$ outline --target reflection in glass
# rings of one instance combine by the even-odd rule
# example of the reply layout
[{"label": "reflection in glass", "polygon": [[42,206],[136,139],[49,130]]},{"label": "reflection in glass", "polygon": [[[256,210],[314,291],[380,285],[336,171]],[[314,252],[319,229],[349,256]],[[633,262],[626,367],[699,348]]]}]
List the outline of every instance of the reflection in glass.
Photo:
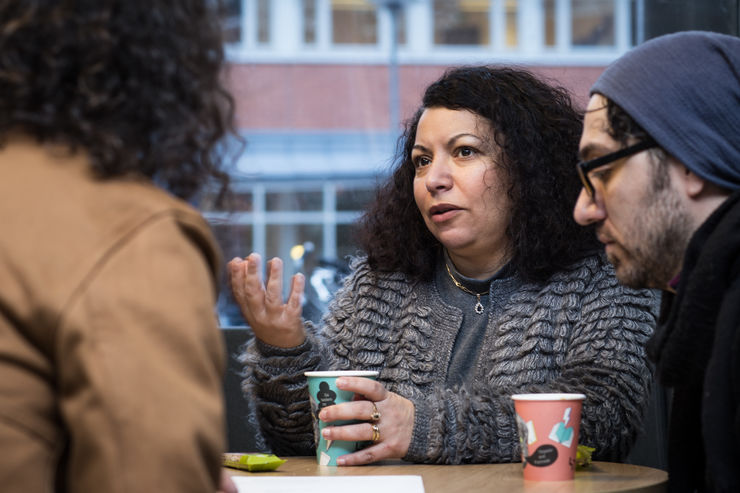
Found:
[{"label": "reflection in glass", "polygon": [[341,211],[361,211],[367,206],[374,197],[375,193],[374,190],[365,188],[360,189],[354,188],[344,188],[338,185],[336,192],[336,210]]},{"label": "reflection in glass", "polygon": [[271,192],[266,193],[265,198],[267,211],[317,211],[322,209],[323,195],[321,191],[307,191],[289,190],[291,191]]},{"label": "reflection in glass", "polygon": [[242,35],[241,30],[242,2],[241,0],[224,0],[223,5],[223,25],[224,41],[227,43],[237,43],[241,42]]},{"label": "reflection in glass", "polygon": [[486,45],[490,43],[489,22],[489,0],[434,0],[434,43],[440,45]]},{"label": "reflection in glass", "polygon": [[316,0],[303,0],[303,39],[306,44],[315,44],[317,41],[316,29],[317,31],[317,21]]},{"label": "reflection in glass", "polygon": [[[241,225],[211,221],[211,227],[215,237],[221,249],[224,261],[228,261],[235,257],[244,257],[252,252],[253,234],[253,229],[251,225]],[[224,264],[224,269],[220,277],[219,295],[218,304],[219,322],[222,327],[229,326],[240,326],[246,324],[231,293],[228,276]]]},{"label": "reflection in glass", "polygon": [[[290,290],[290,278],[296,273],[300,272],[307,273],[311,271],[323,254],[322,224],[276,224],[266,226],[266,250],[264,254],[264,259],[270,259],[277,256],[282,259],[284,263],[283,286],[283,293],[286,297]],[[303,246],[304,254],[299,258],[293,258],[290,251],[297,245]]]},{"label": "reflection in glass", "polygon": [[265,44],[270,42],[270,21],[271,13],[270,0],[258,0],[257,5],[257,41],[261,44]]},{"label": "reflection in glass", "polygon": [[506,32],[506,46],[511,47],[516,47],[518,44],[518,0],[506,0],[505,6]]},{"label": "reflection in glass", "polygon": [[359,252],[359,247],[355,239],[356,230],[357,226],[353,224],[339,224],[336,226],[337,244],[337,259],[344,261],[346,260],[348,256],[356,256]]},{"label": "reflection in glass", "polygon": [[573,22],[572,27],[572,45],[577,46],[611,46],[615,44],[615,9],[614,0],[571,0]]},{"label": "reflection in glass", "polygon": [[551,47],[556,46],[556,17],[555,0],[543,0],[544,17],[545,21],[544,30],[544,35],[545,45]]},{"label": "reflection in glass", "polygon": [[338,44],[377,44],[377,17],[375,5],[371,2],[367,0],[332,0],[332,42]]}]

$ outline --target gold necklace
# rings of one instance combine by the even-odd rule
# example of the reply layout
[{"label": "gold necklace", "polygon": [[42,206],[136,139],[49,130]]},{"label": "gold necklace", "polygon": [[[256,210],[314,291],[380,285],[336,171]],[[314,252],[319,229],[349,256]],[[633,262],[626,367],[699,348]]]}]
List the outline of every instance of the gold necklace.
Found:
[{"label": "gold necklace", "polygon": [[481,302],[481,296],[489,293],[487,292],[477,293],[469,289],[460,283],[453,275],[450,270],[449,265],[445,262],[446,269],[449,276],[453,282],[458,288],[467,293],[473,295],[477,297],[477,302],[474,308],[475,312],[480,315],[484,312],[484,307]]}]

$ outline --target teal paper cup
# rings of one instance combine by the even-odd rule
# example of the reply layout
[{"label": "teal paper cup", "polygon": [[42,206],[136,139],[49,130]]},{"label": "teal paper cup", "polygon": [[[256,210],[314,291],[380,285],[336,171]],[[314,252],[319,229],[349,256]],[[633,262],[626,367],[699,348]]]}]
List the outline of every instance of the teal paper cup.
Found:
[{"label": "teal paper cup", "polygon": [[[333,440],[325,440],[322,436],[321,432],[327,424],[317,418],[321,409],[328,406],[352,401],[355,397],[353,392],[336,389],[336,379],[341,376],[362,377],[376,379],[378,375],[378,371],[313,371],[304,373],[308,381],[309,396],[314,425],[314,435],[316,446],[316,457],[319,465],[337,466],[336,459],[340,456],[360,450],[366,446],[367,442],[356,442]],[[345,421],[335,421],[329,424],[335,426],[356,423],[360,421],[349,420]]]}]

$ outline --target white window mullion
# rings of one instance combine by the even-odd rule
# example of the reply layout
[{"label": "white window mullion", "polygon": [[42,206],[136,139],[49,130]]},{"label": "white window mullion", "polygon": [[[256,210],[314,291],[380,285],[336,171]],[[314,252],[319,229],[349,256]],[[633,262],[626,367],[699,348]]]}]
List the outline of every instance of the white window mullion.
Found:
[{"label": "white window mullion", "polygon": [[571,0],[556,0],[555,9],[556,48],[558,52],[565,53],[569,52],[572,48],[572,15]]},{"label": "white window mullion", "polygon": [[518,5],[517,27],[518,33],[518,41],[521,52],[531,55],[537,55],[543,51],[544,41],[544,8],[541,0],[519,0]]},{"label": "white window mullion", "polygon": [[497,52],[506,48],[506,23],[504,3],[505,0],[492,0],[489,6],[489,28],[491,44],[491,49]]},{"label": "white window mullion", "polygon": [[323,51],[327,51],[331,49],[332,33],[332,9],[331,0],[316,0],[316,36],[318,48]]},{"label": "white window mullion", "polygon": [[256,184],[253,188],[253,239],[252,251],[259,253],[264,260],[266,253],[266,218],[265,214],[266,204],[266,190],[264,184]]},{"label": "white window mullion", "polygon": [[419,53],[426,54],[432,52],[433,42],[434,25],[433,18],[433,0],[426,1],[413,1],[406,4],[406,33],[407,41],[406,45],[410,53],[419,54]]},{"label": "white window mullion", "polygon": [[242,5],[241,10],[242,14],[241,21],[241,34],[242,32],[241,43],[244,50],[251,50],[255,48],[257,39],[257,0],[242,0]]},{"label": "white window mullion", "polygon": [[327,182],[323,187],[323,223],[322,227],[323,239],[323,257],[332,259],[336,257],[337,251],[336,224],[337,220],[336,213],[336,183]]},{"label": "white window mullion", "polygon": [[629,0],[615,0],[614,10],[615,8],[615,48],[620,52],[627,51],[630,47],[630,9]]},{"label": "white window mullion", "polygon": [[270,41],[276,52],[287,54],[297,54],[302,43],[302,21],[303,13],[301,0],[281,0],[277,2],[271,2],[270,6],[271,10],[270,15]]}]

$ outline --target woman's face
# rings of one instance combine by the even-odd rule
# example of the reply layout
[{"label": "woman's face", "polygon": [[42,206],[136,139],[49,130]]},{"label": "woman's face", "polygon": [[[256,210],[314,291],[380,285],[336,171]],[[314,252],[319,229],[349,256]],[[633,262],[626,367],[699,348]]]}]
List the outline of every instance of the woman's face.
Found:
[{"label": "woman's face", "polygon": [[[487,120],[469,111],[434,107],[424,110],[418,124],[412,157],[416,172],[413,185],[415,201],[429,230],[447,250],[456,266],[467,265],[479,265],[483,269],[498,265],[508,253],[509,241],[505,233],[511,214],[511,205],[503,179],[504,173],[496,163],[500,150],[494,143],[492,126]],[[474,278],[476,272],[462,272]]]}]

